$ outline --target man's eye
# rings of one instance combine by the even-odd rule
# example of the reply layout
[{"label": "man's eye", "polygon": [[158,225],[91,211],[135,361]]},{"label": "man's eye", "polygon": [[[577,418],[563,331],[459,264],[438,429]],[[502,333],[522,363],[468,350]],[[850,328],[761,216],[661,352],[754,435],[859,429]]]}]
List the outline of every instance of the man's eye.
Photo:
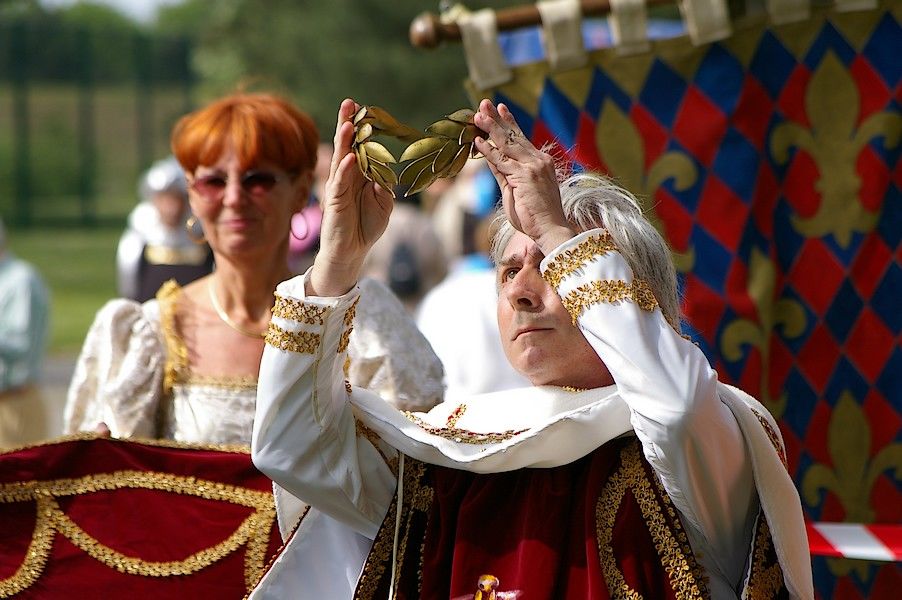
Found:
[{"label": "man's eye", "polygon": [[513,280],[519,270],[515,268],[509,268],[504,270],[502,274],[502,281],[505,282]]}]

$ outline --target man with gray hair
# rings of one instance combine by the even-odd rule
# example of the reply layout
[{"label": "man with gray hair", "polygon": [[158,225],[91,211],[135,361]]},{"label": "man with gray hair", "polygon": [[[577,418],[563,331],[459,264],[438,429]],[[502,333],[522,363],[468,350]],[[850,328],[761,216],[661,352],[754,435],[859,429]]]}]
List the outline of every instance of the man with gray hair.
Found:
[{"label": "man with gray hair", "polygon": [[370,391],[345,384],[342,368],[356,302],[366,302],[355,285],[363,258],[384,229],[391,209],[391,195],[360,177],[351,147],[356,104],[347,99],[340,109],[331,174],[324,203],[323,246],[310,272],[278,286],[277,302],[261,366],[252,449],[255,464],[281,487],[321,511],[316,522],[302,521],[253,597],[458,598],[813,598],[808,548],[799,498],[785,467],[785,452],[776,423],[763,406],[738,389],[720,383],[701,350],[680,334],[680,312],[675,273],[666,242],[643,216],[636,198],[603,176],[583,174],[558,182],[553,158],[529,143],[506,106],[482,101],[474,123],[489,135],[476,140],[503,192],[492,249],[497,272],[499,332],[508,360],[533,386],[447,402],[426,413],[398,413]]},{"label": "man with gray hair", "polygon": [[0,448],[16,447],[46,438],[48,422],[40,395],[36,385],[40,377],[46,348],[48,329],[49,295],[45,284],[34,267],[8,250],[5,226],[0,220]]}]

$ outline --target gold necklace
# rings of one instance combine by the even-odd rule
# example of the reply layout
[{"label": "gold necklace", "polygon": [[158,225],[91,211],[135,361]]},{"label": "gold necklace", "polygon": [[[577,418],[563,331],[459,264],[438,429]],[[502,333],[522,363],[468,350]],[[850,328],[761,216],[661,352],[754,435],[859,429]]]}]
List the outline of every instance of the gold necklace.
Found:
[{"label": "gold necklace", "polygon": [[233,321],[219,303],[216,293],[213,286],[213,278],[208,279],[208,290],[211,303],[219,318],[228,326],[234,330],[246,336],[254,338],[264,338],[267,331],[259,332],[251,331],[242,327]]}]

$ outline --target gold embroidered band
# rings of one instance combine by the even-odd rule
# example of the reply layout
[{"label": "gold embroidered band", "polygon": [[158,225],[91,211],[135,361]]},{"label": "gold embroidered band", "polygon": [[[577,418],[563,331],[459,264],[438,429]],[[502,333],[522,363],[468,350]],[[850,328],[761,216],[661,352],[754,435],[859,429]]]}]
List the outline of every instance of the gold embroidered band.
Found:
[{"label": "gold embroidered band", "polygon": [[320,334],[303,331],[299,332],[293,332],[283,329],[274,323],[270,322],[268,331],[265,337],[266,344],[277,348],[286,351],[305,354],[314,354],[321,343],[321,338]]},{"label": "gold embroidered band", "polygon": [[512,438],[528,430],[527,429],[515,430],[510,430],[499,432],[480,433],[454,427],[450,428],[436,427],[429,424],[409,411],[405,411],[404,414],[408,419],[429,433],[435,435],[460,443],[475,444],[487,444],[503,442]]},{"label": "gold embroidered band", "polygon": [[613,303],[626,300],[631,300],[636,303],[639,308],[646,311],[652,311],[659,305],[649,285],[643,280],[635,278],[631,284],[621,280],[610,280],[596,281],[580,286],[569,293],[563,300],[563,304],[570,314],[574,325],[577,323],[577,319],[586,308],[599,303]]},{"label": "gold embroidered band", "polygon": [[[153,577],[166,577],[194,573],[220,560],[245,545],[245,583],[249,591],[262,574],[271,527],[276,517],[272,494],[217,482],[159,472],[120,471],[110,473],[47,481],[29,481],[0,484],[0,503],[36,501],[37,505],[37,520],[31,542],[21,565],[11,577],[0,580],[0,597],[7,597],[30,587],[40,576],[46,564],[57,531],[89,556],[122,573]],[[66,515],[55,498],[119,489],[148,489],[198,497],[216,501],[224,501],[255,509],[229,537],[220,543],[195,553],[180,561],[150,561],[122,554],[93,538]]]},{"label": "gold embroidered band", "polygon": [[556,289],[566,277],[582,267],[587,263],[597,257],[603,256],[609,252],[617,252],[618,250],[609,232],[605,231],[599,235],[593,235],[579,244],[574,249],[563,252],[548,264],[543,274],[546,281]]},{"label": "gold embroidered band", "polygon": [[297,299],[286,297],[276,294],[276,300],[272,310],[272,314],[279,317],[308,324],[316,325],[320,325],[324,324],[324,317],[328,310],[328,307],[322,307],[306,303]]}]

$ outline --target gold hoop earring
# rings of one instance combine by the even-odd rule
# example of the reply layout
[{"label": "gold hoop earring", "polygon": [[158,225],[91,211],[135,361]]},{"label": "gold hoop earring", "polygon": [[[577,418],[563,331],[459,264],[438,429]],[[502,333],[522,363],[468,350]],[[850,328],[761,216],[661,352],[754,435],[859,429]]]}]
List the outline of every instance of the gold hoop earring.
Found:
[{"label": "gold hoop earring", "polygon": [[186,220],[185,227],[188,236],[191,241],[198,245],[202,245],[206,243],[206,239],[202,229],[199,235],[195,232],[195,228],[198,224],[198,219],[192,215]]}]

